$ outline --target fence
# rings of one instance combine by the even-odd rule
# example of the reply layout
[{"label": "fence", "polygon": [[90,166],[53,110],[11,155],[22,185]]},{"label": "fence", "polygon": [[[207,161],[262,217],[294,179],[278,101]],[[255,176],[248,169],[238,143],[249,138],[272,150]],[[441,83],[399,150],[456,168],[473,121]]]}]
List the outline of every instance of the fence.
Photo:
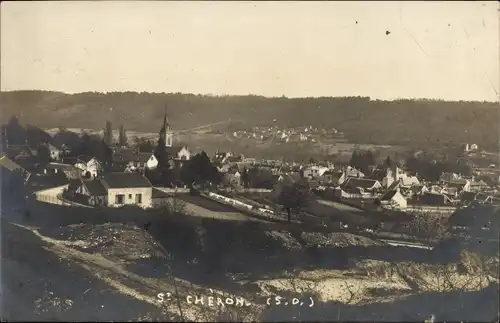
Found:
[{"label": "fence", "polygon": [[51,204],[64,205],[72,205],[67,202],[66,202],[59,198],[59,196],[64,190],[69,185],[65,185],[57,187],[43,190],[35,192],[36,200],[39,201]]},{"label": "fence", "polygon": [[451,214],[455,212],[458,208],[459,207],[449,206],[432,206],[424,205],[426,206],[414,205],[408,205],[406,209],[405,208],[405,212],[412,213],[434,213]]},{"label": "fence", "polygon": [[246,214],[251,214],[251,215],[265,218],[267,220],[278,221],[282,221],[283,219],[276,215],[274,211],[269,209],[256,207],[242,202],[238,200],[234,199],[218,194],[212,192],[208,192],[208,194],[202,194],[202,196],[214,201],[227,205],[234,207],[234,208],[243,212]]},{"label": "fence", "polygon": [[36,200],[42,202],[51,204],[62,205],[70,205],[70,204],[62,200],[56,196],[45,194],[36,194]]},{"label": "fence", "polygon": [[35,192],[36,200],[42,202],[50,204],[69,206],[85,207],[89,208],[90,206],[85,205],[68,200],[63,197],[62,194],[65,191],[63,190],[69,186],[67,185],[57,187],[43,190]]}]

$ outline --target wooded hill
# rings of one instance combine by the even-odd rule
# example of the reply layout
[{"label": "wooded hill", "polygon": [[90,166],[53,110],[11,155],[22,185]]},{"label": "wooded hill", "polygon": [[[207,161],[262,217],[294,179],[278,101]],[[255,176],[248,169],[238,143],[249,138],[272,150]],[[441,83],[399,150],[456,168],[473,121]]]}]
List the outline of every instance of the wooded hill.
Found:
[{"label": "wooded hill", "polygon": [[499,139],[499,110],[498,103],[488,102],[452,102],[432,100],[405,100],[391,101],[371,100],[367,97],[269,98],[258,96],[210,96],[206,95],[122,92],[101,93],[93,92],[74,94],[44,91],[14,91],[0,93],[1,118],[4,123],[13,115],[17,115],[22,123],[34,124],[42,128],[53,128],[57,127],[103,129],[107,119],[114,124],[123,123],[126,129],[143,132],[156,132],[161,126],[165,105],[167,105],[169,118],[174,130],[186,129],[232,119],[233,123],[227,126],[225,130],[256,125],[272,125],[275,118],[278,126],[301,126],[310,125],[318,127],[335,128],[345,133],[349,141],[358,143],[440,145],[447,144],[476,143],[483,147],[497,147]]}]

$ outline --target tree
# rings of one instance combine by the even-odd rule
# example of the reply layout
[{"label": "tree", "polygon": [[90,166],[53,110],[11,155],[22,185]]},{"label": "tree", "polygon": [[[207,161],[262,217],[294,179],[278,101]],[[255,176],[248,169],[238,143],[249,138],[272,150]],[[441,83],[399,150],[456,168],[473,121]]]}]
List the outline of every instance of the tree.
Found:
[{"label": "tree", "polygon": [[249,187],[256,188],[263,188],[272,189],[275,183],[273,175],[271,171],[263,168],[253,167],[247,171],[249,183]]},{"label": "tree", "polygon": [[362,153],[358,150],[356,150],[352,153],[349,165],[355,168],[360,169],[362,165]]},{"label": "tree", "polygon": [[385,160],[385,162],[384,163],[387,168],[391,168],[393,164],[392,160],[391,159],[389,155]]},{"label": "tree", "polygon": [[64,145],[71,152],[77,148],[80,144],[81,142],[81,138],[76,133],[69,131],[66,130],[62,128],[59,132],[55,134],[53,138],[53,142],[55,145],[60,147]]},{"label": "tree", "polygon": [[291,223],[291,216],[292,212],[298,213],[306,207],[308,206],[311,199],[311,195],[307,181],[303,179],[299,180],[299,181],[291,183],[282,183],[278,189],[279,191],[277,197],[277,203],[281,205],[286,209],[288,218],[288,223]]},{"label": "tree", "polygon": [[26,130],[22,127],[20,123],[18,118],[16,116],[12,116],[8,122],[5,129],[7,137],[6,139],[7,139],[9,145],[22,145],[26,144],[27,138]]},{"label": "tree", "polygon": [[168,160],[168,154],[166,148],[165,138],[163,136],[159,136],[159,138],[157,144],[155,148],[154,153],[155,156],[158,161],[158,168],[160,168],[166,164],[167,164]]},{"label": "tree", "polygon": [[154,150],[154,155],[158,161],[158,165],[154,172],[158,174],[159,177],[161,177],[161,181],[165,184],[167,183],[170,173],[169,157],[166,149],[165,142],[165,138],[160,135],[158,141],[157,145]]},{"label": "tree", "polygon": [[36,148],[43,144],[49,143],[52,139],[52,137],[47,133],[41,129],[35,126],[31,125],[26,125],[26,136],[29,147]]},{"label": "tree", "polygon": [[41,163],[44,164],[48,163],[50,160],[50,152],[47,146],[45,145],[39,145],[37,149],[38,158]]},{"label": "tree", "polygon": [[242,183],[244,188],[248,188],[250,186],[249,173],[247,168],[245,167],[242,172],[241,177],[241,183]]},{"label": "tree", "polygon": [[106,126],[104,131],[104,135],[103,137],[104,141],[109,148],[113,143],[113,138],[112,125],[110,121],[106,121]]},{"label": "tree", "polygon": [[355,150],[352,154],[350,162],[350,165],[355,168],[362,171],[363,173],[367,173],[369,170],[369,166],[377,164],[376,163],[376,162],[372,152],[370,151],[363,151]]},{"label": "tree", "polygon": [[119,132],[119,145],[120,147],[124,147],[127,146],[127,141],[126,132],[123,126],[124,125],[120,125]]},{"label": "tree", "polygon": [[154,151],[155,150],[155,146],[150,142],[152,141],[139,137],[135,137],[133,146],[139,150],[139,152],[145,152],[150,153]]},{"label": "tree", "polygon": [[199,184],[205,186],[208,182],[215,183],[220,183],[220,175],[217,169],[211,162],[209,158],[203,150],[201,153],[196,155],[184,164],[181,170],[181,177],[183,182],[191,188],[192,188],[194,184]]}]

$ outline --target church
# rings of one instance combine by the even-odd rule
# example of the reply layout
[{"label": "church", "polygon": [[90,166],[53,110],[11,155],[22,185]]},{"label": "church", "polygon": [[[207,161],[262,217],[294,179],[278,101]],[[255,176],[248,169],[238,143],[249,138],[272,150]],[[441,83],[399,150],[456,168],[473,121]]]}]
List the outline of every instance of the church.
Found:
[{"label": "church", "polygon": [[165,144],[166,150],[171,159],[178,160],[190,160],[191,156],[191,152],[189,150],[186,146],[174,146],[173,141],[173,133],[170,125],[168,121],[167,113],[165,109],[165,113],[162,127],[159,134],[160,138]]}]

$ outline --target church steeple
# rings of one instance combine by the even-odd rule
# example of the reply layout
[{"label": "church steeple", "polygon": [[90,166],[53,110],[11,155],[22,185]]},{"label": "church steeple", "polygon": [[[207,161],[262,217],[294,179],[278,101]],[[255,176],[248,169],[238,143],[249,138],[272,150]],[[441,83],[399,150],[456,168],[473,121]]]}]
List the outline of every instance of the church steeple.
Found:
[{"label": "church steeple", "polygon": [[169,128],[167,117],[167,106],[165,106],[164,120],[163,123],[163,129],[167,130],[168,126]]},{"label": "church steeple", "polygon": [[172,135],[169,123],[168,124],[167,111],[167,106],[165,106],[165,111],[163,123],[162,127],[160,131],[160,137],[163,138],[163,139],[165,143],[165,147],[172,147]]}]

